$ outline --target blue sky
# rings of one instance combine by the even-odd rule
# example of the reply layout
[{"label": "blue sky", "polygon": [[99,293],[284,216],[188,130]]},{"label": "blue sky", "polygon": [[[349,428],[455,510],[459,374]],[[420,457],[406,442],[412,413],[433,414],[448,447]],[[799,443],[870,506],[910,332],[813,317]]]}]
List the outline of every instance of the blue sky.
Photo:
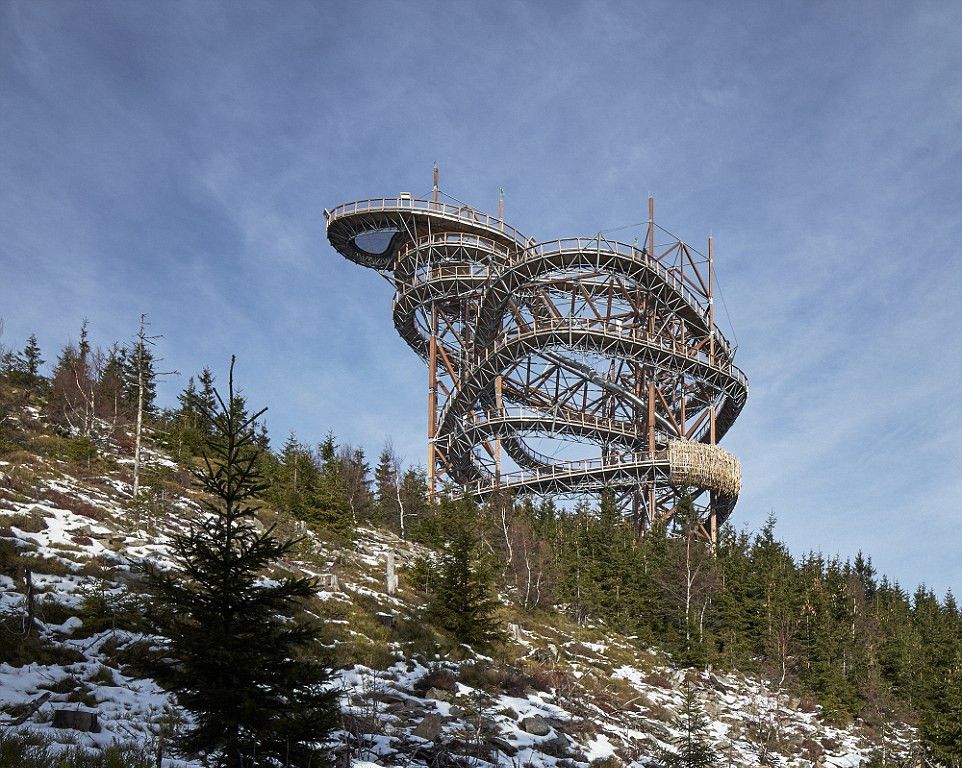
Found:
[{"label": "blue sky", "polygon": [[[139,312],[149,312],[167,366],[190,374],[208,363],[221,374],[233,352],[250,402],[270,406],[269,425],[278,444],[291,431],[316,442],[328,430],[375,453],[388,435],[412,463],[424,460],[426,372],[392,330],[389,285],[334,253],[323,236],[322,208],[358,198],[430,190],[432,164],[440,163],[442,189],[483,209],[496,210],[499,187],[505,187],[507,220],[538,239],[596,231],[643,220],[646,194],[655,194],[657,221],[696,245],[715,235],[718,277],[751,387],[748,407],[724,443],[743,460],[745,490],[732,522],[756,528],[774,510],[780,533],[798,555],[813,548],[850,557],[861,548],[901,583],[962,591],[962,263],[962,5],[957,3],[459,2],[260,3],[46,2],[0,2],[0,310],[8,346],[36,331],[49,359],[87,316],[99,344],[132,336]],[[187,376],[161,384],[161,399],[170,404]]]}]

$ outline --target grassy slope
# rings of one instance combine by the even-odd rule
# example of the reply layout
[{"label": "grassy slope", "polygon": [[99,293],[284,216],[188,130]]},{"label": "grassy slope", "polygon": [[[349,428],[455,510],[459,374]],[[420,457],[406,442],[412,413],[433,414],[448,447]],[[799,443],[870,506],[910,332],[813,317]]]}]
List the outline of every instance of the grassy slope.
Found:
[{"label": "grassy slope", "polygon": [[[494,659],[478,658],[470,649],[453,646],[421,621],[421,597],[408,587],[405,570],[419,550],[386,531],[363,529],[351,545],[335,547],[309,531],[295,558],[281,568],[337,579],[337,587],[320,591],[308,610],[324,622],[343,690],[344,727],[335,746],[347,758],[391,764],[398,761],[437,762],[439,753],[470,756],[472,763],[501,762],[563,767],[614,757],[623,762],[642,761],[673,732],[671,723],[681,701],[680,685],[686,676],[692,679],[711,718],[715,745],[733,765],[756,765],[767,744],[782,754],[784,765],[859,765],[866,759],[872,734],[822,725],[815,708],[770,690],[758,680],[673,669],[661,654],[639,648],[601,626],[580,627],[556,612],[523,612],[505,603],[503,623],[515,626]],[[72,743],[97,749],[120,742],[153,751],[183,716],[171,699],[150,680],[138,679],[129,665],[138,644],[149,639],[139,621],[137,564],[147,557],[164,563],[167,538],[197,512],[187,472],[159,452],[151,452],[145,477],[153,501],[134,508],[130,503],[130,467],[123,439],[95,457],[81,441],[55,436],[33,410],[16,414],[15,440],[0,444],[0,608],[4,616],[0,647],[0,710],[14,720],[46,692],[50,697],[21,725],[6,731],[34,733],[54,753]],[[54,707],[81,706],[97,709],[104,730],[98,735],[50,729]],[[383,586],[386,551],[394,550],[400,565],[400,592],[389,596]],[[38,625],[28,636],[23,634],[27,568],[32,574]],[[422,678],[438,674],[450,701],[426,698]],[[545,737],[526,734],[520,721],[535,714],[545,718],[551,730]],[[441,733],[428,743],[413,734],[428,716],[438,717]],[[282,532],[303,533],[297,522],[265,509],[263,522],[276,522]],[[907,747],[912,731],[899,727],[898,742]]]}]

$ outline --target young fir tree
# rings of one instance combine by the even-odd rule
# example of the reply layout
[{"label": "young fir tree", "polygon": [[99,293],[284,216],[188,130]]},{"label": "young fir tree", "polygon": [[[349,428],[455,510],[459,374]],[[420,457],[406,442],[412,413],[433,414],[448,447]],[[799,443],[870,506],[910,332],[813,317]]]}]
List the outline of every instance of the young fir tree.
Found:
[{"label": "young fir tree", "polygon": [[388,526],[393,529],[397,527],[398,513],[398,485],[399,481],[395,467],[396,463],[392,447],[388,443],[381,451],[374,473],[374,486],[376,518],[380,524]]},{"label": "young fir tree", "polygon": [[178,408],[175,414],[171,431],[171,439],[178,449],[179,455],[182,451],[188,455],[199,455],[205,441],[211,433],[211,427],[205,415],[216,408],[216,399],[214,395],[214,376],[206,366],[197,378],[197,383],[191,376],[186,387],[178,396]]},{"label": "young fir tree", "polygon": [[155,414],[156,410],[155,402],[156,398],[157,377],[154,364],[154,358],[149,339],[138,339],[126,353],[121,357],[124,373],[124,391],[126,399],[135,408],[140,398],[140,389],[141,382],[143,387],[142,400],[142,408],[144,415],[151,416]]},{"label": "young fir tree", "polygon": [[254,424],[260,413],[248,416],[233,389],[233,358],[226,401],[215,394],[218,407],[207,414],[213,432],[206,445],[204,467],[196,476],[208,499],[202,502],[205,514],[172,540],[174,571],[147,570],[153,599],[151,612],[158,635],[166,638],[162,650],[151,659],[151,671],[159,681],[175,693],[194,719],[183,740],[183,748],[226,768],[257,765],[315,766],[325,762],[321,744],[336,723],[336,695],[328,688],[329,674],[320,661],[317,628],[297,617],[304,601],[317,591],[315,579],[273,575],[269,582],[262,579],[267,570],[290,552],[296,541],[275,538],[273,525],[262,531],[257,523],[255,501],[266,488],[259,471]]},{"label": "young fir tree", "polygon": [[931,706],[923,713],[920,732],[924,753],[933,765],[944,766],[948,768],[962,768],[962,656],[958,656],[948,668],[939,670],[941,681],[936,693],[931,697]]},{"label": "young fir tree", "polygon": [[275,469],[269,497],[272,503],[304,521],[309,518],[313,492],[317,485],[319,472],[310,451],[297,440],[292,432],[281,450]]},{"label": "young fir tree", "polygon": [[707,734],[709,722],[698,701],[696,693],[690,682],[686,679],[683,693],[684,697],[681,710],[672,723],[673,728],[677,731],[677,735],[670,739],[671,749],[659,749],[659,753],[654,762],[649,763],[649,768],[700,768],[720,765],[719,758],[710,743]]},{"label": "young fir tree", "polygon": [[22,352],[16,355],[13,365],[13,371],[16,380],[28,389],[34,391],[40,390],[45,381],[39,370],[44,363],[36,335],[31,333]]},{"label": "young fir tree", "polygon": [[122,350],[116,344],[107,351],[105,360],[102,356],[95,371],[97,378],[95,390],[96,410],[98,416],[111,426],[111,432],[126,421],[130,414],[130,409],[125,399],[121,356]]},{"label": "young fir tree", "polygon": [[53,422],[83,437],[89,437],[93,429],[94,423],[95,392],[96,384],[91,358],[91,349],[88,336],[88,321],[84,320],[81,327],[79,344],[75,346],[71,342],[63,348],[52,373],[50,384],[50,394],[47,404],[47,410]]},{"label": "young fir tree", "polygon": [[315,485],[311,490],[311,502],[307,515],[308,521],[320,527],[335,538],[348,538],[353,531],[350,508],[341,477],[334,433],[330,431],[318,449],[319,471]]},{"label": "young fir tree", "polygon": [[438,521],[438,536],[443,539],[438,556],[432,560],[421,560],[415,565],[416,580],[425,585],[429,595],[427,617],[432,624],[450,633],[457,641],[468,644],[478,650],[490,648],[498,637],[498,622],[495,614],[498,604],[493,592],[494,574],[483,552],[478,531],[478,516],[473,504],[467,501],[453,502],[443,498],[439,504]]},{"label": "young fir tree", "polygon": [[198,377],[199,389],[197,396],[199,399],[199,407],[202,412],[209,412],[216,407],[215,387],[214,386],[215,379],[209,368],[205,366]]}]

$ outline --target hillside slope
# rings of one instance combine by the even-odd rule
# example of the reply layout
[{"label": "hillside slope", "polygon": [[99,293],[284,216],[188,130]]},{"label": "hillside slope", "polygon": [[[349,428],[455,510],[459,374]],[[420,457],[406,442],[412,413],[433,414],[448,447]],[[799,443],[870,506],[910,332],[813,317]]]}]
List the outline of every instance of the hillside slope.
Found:
[{"label": "hillside slope", "polygon": [[[332,546],[293,520],[266,511],[263,519],[306,538],[284,569],[318,576],[323,586],[312,609],[323,622],[338,665],[335,683],[341,691],[342,726],[332,747],[342,765],[517,765],[579,767],[594,763],[644,765],[677,731],[674,724],[688,680],[710,720],[713,742],[725,765],[865,766],[881,735],[853,725],[844,729],[823,722],[818,709],[751,677],[672,667],[668,659],[598,625],[580,626],[556,612],[522,612],[504,603],[506,640],[493,659],[462,647],[451,650],[422,622],[422,598],[410,586],[407,568],[422,549],[381,529],[361,528],[351,544]],[[0,462],[0,604],[4,632],[0,670],[0,712],[8,733],[35,733],[59,749],[74,744],[95,750],[120,743],[162,753],[165,767],[201,765],[169,756],[169,735],[186,716],[155,682],[136,676],[136,647],[150,641],[138,619],[139,565],[147,558],[164,565],[168,538],[198,512],[186,471],[157,449],[148,451],[147,481],[153,492],[151,505],[130,505],[130,463],[118,446],[79,459],[71,454],[71,442],[47,433],[34,410],[18,415],[37,449],[7,452]],[[96,712],[101,731],[92,733],[52,727],[57,708]],[[885,737],[890,755],[912,752],[913,729],[894,723]],[[388,595],[384,565],[391,551],[399,566],[400,588]]]}]

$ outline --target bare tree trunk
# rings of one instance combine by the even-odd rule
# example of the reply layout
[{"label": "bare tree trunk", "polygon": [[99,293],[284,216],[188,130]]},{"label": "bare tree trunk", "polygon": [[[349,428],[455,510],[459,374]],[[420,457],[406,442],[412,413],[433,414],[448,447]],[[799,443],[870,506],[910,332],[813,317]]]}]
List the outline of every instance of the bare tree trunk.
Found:
[{"label": "bare tree trunk", "polygon": [[32,571],[29,567],[25,569],[26,591],[26,599],[27,607],[26,624],[24,634],[28,635],[32,632],[34,625],[35,608],[34,591],[32,577]]},{"label": "bare tree trunk", "polygon": [[690,647],[690,617],[692,597],[693,576],[691,562],[691,536],[686,536],[686,585],[685,608],[685,624],[686,646]]},{"label": "bare tree trunk", "polygon": [[144,316],[141,314],[141,323],[138,336],[139,341],[137,354],[138,400],[136,417],[134,463],[133,478],[133,497],[136,501],[139,491],[139,482],[141,447],[144,387],[143,374]]},{"label": "bare tree trunk", "polygon": [[136,499],[137,495],[140,490],[140,437],[144,422],[144,375],[142,371],[137,371],[137,425],[134,440],[134,498]]},{"label": "bare tree trunk", "polygon": [[396,498],[398,503],[399,517],[399,529],[402,540],[406,538],[405,517],[405,512],[402,493],[403,479],[403,465],[401,459],[396,455],[394,455],[391,462],[394,473],[394,485]]},{"label": "bare tree trunk", "polygon": [[498,499],[498,503],[500,507],[500,513],[502,528],[504,534],[507,552],[505,568],[505,573],[511,567],[513,560],[513,551],[508,528],[507,519],[507,504],[504,499]]},{"label": "bare tree trunk", "polygon": [[401,485],[400,481],[396,481],[395,487],[396,491],[396,497],[398,502],[399,514],[399,520],[400,536],[403,541],[405,538],[405,513],[401,490]]}]

